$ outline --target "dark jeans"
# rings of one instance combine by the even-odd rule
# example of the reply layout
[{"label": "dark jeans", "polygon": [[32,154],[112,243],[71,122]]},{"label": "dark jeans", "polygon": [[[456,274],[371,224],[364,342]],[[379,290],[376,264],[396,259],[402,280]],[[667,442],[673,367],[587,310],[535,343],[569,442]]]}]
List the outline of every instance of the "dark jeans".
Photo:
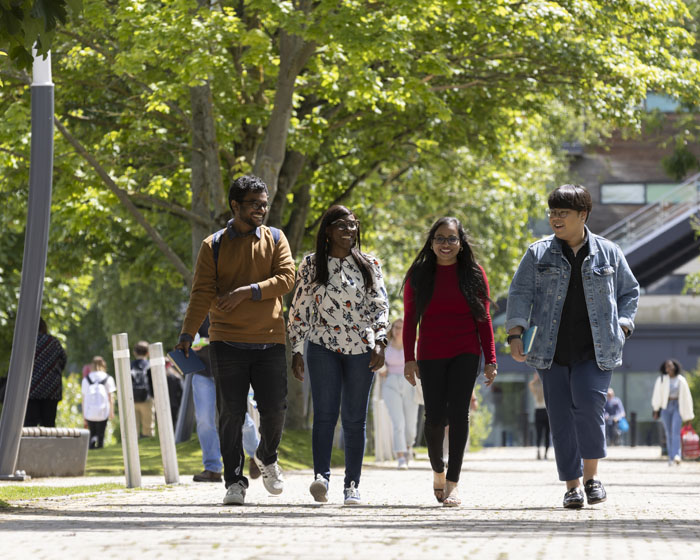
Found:
[{"label": "dark jeans", "polygon": [[425,403],[425,425],[424,430],[432,470],[439,473],[444,471],[443,451],[444,429],[449,424],[449,458],[446,479],[458,483],[469,432],[469,411],[472,394],[477,376],[480,357],[472,354],[461,354],[452,358],[431,360],[419,360],[418,364]]},{"label": "dark jeans", "polygon": [[308,343],[307,359],[314,411],[312,437],[312,448],[315,474],[320,474],[328,480],[330,476],[330,467],[332,447],[335,427],[340,413],[343,431],[345,454],[345,472],[344,487],[348,488],[353,481],[359,487],[366,436],[366,422],[370,391],[375,374],[369,368],[371,352],[353,355],[347,355],[334,352],[314,343]]},{"label": "dark jeans", "polygon": [[28,400],[24,423],[25,427],[41,426],[46,427],[55,427],[55,421],[57,412],[58,400],[50,399],[30,399]]},{"label": "dark jeans", "polygon": [[536,408],[535,413],[536,441],[536,445],[539,449],[540,441],[544,440],[545,453],[549,449],[550,439],[550,431],[548,415],[546,408]]},{"label": "dark jeans", "polygon": [[287,407],[287,371],[285,345],[279,344],[264,350],[239,349],[222,342],[211,342],[211,363],[217,390],[217,406],[219,414],[219,437],[224,469],[225,487],[242,480],[247,488],[248,480],[243,474],[244,460],[244,452],[242,442],[242,428],[247,408],[247,398],[250,385],[253,388],[260,418],[260,430],[261,440],[256,454],[263,464],[268,465],[277,461],[277,451],[281,438]]},{"label": "dark jeans", "polygon": [[104,448],[104,436],[107,423],[107,419],[102,421],[88,421],[88,426],[90,433],[90,438],[89,449]]}]

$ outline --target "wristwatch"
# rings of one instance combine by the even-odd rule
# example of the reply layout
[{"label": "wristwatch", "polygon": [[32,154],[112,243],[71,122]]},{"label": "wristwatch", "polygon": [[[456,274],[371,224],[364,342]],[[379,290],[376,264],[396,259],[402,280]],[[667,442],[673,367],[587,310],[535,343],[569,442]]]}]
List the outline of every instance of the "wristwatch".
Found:
[{"label": "wristwatch", "polygon": [[510,344],[513,339],[521,339],[522,337],[522,333],[517,333],[519,334],[514,334],[508,335],[507,340],[507,344]]}]

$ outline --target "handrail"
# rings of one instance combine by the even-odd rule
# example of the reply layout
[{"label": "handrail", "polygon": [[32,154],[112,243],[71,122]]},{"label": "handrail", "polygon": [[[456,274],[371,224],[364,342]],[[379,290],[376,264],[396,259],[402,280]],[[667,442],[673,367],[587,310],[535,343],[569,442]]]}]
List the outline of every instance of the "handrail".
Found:
[{"label": "handrail", "polygon": [[658,200],[639,209],[605,230],[600,234],[604,237],[619,244],[623,250],[666,222],[683,214],[694,207],[700,205],[700,194],[698,190],[700,186],[700,173],[696,173],[681,184],[667,193]]}]

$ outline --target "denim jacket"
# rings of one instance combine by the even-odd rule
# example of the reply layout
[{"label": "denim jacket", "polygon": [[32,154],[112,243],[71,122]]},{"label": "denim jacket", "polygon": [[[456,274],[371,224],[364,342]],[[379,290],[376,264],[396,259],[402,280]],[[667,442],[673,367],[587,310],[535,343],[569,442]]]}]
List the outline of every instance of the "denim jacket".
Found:
[{"label": "denim jacket", "polygon": [[[506,331],[520,325],[524,329],[536,324],[538,329],[531,351],[527,354],[526,364],[537,369],[549,369],[553,361],[562,311],[568,288],[571,266],[562,251],[562,241],[551,235],[530,245],[515,274],[509,290],[506,317]],[[584,291],[591,328],[597,365],[604,370],[611,370],[621,365],[625,336],[622,325],[632,332],[639,299],[639,286],[620,248],[614,243],[592,233],[586,228],[590,253],[584,260],[581,270]]]}]

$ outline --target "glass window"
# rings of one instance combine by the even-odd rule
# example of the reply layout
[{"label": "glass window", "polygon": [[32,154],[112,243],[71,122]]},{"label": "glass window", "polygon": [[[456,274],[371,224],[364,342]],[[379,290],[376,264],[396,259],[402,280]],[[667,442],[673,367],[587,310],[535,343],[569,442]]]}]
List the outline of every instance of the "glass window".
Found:
[{"label": "glass window", "polygon": [[645,204],[646,200],[645,193],[645,185],[641,183],[630,183],[626,184],[605,184],[601,185],[601,204]]},{"label": "glass window", "polygon": [[[647,183],[647,202],[651,204],[659,200],[678,187],[679,183]],[[676,193],[666,201],[668,202],[673,203],[684,202],[683,198],[687,198],[688,190],[684,188],[681,192]]]},{"label": "glass window", "polygon": [[648,93],[645,102],[645,107],[646,111],[658,110],[665,113],[672,113],[677,111],[680,107],[680,103],[676,100],[666,95],[655,93]]}]

